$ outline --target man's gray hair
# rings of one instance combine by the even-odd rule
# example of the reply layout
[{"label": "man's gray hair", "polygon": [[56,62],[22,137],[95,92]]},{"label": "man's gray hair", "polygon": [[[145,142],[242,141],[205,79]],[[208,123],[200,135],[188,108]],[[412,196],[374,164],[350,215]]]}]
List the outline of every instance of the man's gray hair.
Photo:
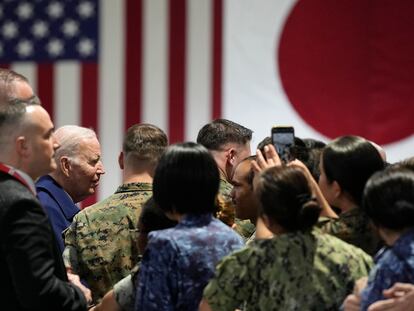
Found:
[{"label": "man's gray hair", "polygon": [[62,156],[66,156],[72,159],[76,159],[78,155],[80,143],[85,140],[97,139],[95,131],[91,129],[75,125],[67,125],[59,128],[55,131],[54,135],[57,142],[60,146],[55,153],[55,159],[59,160]]}]

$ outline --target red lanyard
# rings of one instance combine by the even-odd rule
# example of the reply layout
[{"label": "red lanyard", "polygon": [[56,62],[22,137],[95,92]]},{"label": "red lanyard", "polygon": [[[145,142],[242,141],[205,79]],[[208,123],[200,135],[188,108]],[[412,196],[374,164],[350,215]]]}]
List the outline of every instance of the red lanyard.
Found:
[{"label": "red lanyard", "polygon": [[7,166],[2,163],[0,163],[0,172],[6,173],[7,174],[11,176],[15,179],[21,183],[26,187],[32,192],[34,192],[33,191],[27,182],[14,168]]}]

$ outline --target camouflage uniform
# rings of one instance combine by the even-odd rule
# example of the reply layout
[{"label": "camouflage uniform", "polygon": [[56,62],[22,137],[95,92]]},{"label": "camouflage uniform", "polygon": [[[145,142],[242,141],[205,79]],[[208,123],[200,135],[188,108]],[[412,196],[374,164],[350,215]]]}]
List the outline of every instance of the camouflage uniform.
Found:
[{"label": "camouflage uniform", "polygon": [[98,302],[115,283],[129,274],[131,270],[137,263],[139,255],[137,244],[137,225],[142,206],[152,195],[152,183],[131,183],[120,186],[112,196],[85,209],[76,215],[71,226],[65,232],[65,242],[66,248],[64,254],[65,265],[71,269],[87,282],[93,294],[93,301]]},{"label": "camouflage uniform", "polygon": [[348,211],[341,213],[338,219],[333,219],[325,217],[320,218],[318,225],[322,230],[323,232],[331,234],[341,239],[346,242],[354,245],[362,249],[372,256],[382,247],[379,236],[374,232],[370,225],[368,217],[365,214],[360,208],[355,208]]},{"label": "camouflage uniform", "polygon": [[233,310],[245,303],[244,311],[255,310],[338,310],[346,295],[352,292],[355,280],[368,275],[372,262],[372,258],[361,250],[334,237],[323,233],[319,229],[315,229],[311,232],[299,232],[282,234],[272,239],[255,241],[251,245],[224,258],[217,266],[215,276],[206,287],[203,295],[213,310]]},{"label": "camouflage uniform", "polygon": [[235,219],[235,208],[230,195],[233,187],[225,178],[221,173],[220,175],[219,192],[217,198],[218,212],[217,210],[216,217],[229,226],[233,226]]},{"label": "camouflage uniform", "polygon": [[217,200],[218,206],[218,211],[216,217],[231,227],[240,235],[241,235],[245,242],[249,239],[255,230],[255,225],[248,220],[241,220],[235,217],[235,208],[231,198],[230,194],[233,188],[232,184],[227,181],[224,175],[220,171],[220,177],[219,192]]}]

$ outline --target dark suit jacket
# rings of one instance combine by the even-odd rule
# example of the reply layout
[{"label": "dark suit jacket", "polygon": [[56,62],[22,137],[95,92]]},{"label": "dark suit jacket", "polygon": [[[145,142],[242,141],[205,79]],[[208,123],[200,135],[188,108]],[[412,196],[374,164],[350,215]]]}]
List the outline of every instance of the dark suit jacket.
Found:
[{"label": "dark suit jacket", "polygon": [[48,218],[40,204],[31,191],[22,184],[7,174],[0,172],[0,301],[1,309],[9,311],[20,310],[66,310],[74,311],[86,310],[86,299],[78,288],[67,282],[67,277],[60,252],[55,241]]},{"label": "dark suit jacket", "polygon": [[64,242],[62,236],[62,232],[69,227],[73,220],[73,218],[80,210],[73,202],[71,198],[55,180],[51,176],[47,175],[40,178],[36,183],[37,194],[42,206],[46,211],[50,221],[61,252],[63,254],[64,246]]}]

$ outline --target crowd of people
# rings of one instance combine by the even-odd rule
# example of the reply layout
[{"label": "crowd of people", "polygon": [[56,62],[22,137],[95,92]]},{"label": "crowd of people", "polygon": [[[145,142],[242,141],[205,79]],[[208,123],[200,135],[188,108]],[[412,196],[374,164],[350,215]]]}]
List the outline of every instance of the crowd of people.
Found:
[{"label": "crowd of people", "polygon": [[94,193],[105,170],[97,135],[93,130],[74,125],[66,125],[55,130],[51,119],[25,77],[11,70],[0,69],[0,274],[2,310],[60,310],[75,311],[128,310],[202,310],[345,310],[394,311],[414,309],[414,158],[388,164],[383,148],[360,136],[341,136],[327,143],[295,137],[290,161],[281,160],[269,136],[259,144],[255,155],[251,155],[252,130],[226,119],[216,119],[201,128],[196,141],[168,145],[167,135],[155,125],[142,123],[131,126],[125,134],[118,160],[123,182],[111,196],[81,210],[76,204]]}]

